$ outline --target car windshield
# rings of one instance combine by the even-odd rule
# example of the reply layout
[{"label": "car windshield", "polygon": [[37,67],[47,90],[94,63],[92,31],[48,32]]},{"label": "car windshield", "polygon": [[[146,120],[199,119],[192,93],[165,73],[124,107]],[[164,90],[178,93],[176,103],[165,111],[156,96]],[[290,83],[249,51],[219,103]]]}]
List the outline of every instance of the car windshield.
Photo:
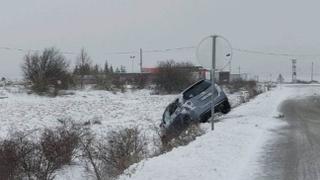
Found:
[{"label": "car windshield", "polygon": [[207,81],[201,81],[201,82],[193,86],[183,93],[183,98],[186,100],[188,100],[198,95],[202,92],[209,88],[211,85],[211,83]]}]

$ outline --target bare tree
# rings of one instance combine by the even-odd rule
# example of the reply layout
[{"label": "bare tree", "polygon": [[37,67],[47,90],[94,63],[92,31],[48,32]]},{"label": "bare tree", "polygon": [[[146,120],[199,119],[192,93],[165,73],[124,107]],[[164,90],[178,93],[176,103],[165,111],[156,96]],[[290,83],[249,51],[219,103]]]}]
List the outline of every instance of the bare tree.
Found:
[{"label": "bare tree", "polygon": [[33,91],[40,94],[46,92],[48,92],[50,87],[54,87],[54,94],[60,89],[66,89],[70,85],[71,77],[68,71],[68,67],[69,65],[64,56],[57,49],[53,48],[46,48],[41,54],[37,53],[29,54],[25,55],[24,60],[22,67],[24,78],[28,81],[32,83],[31,87]]},{"label": "bare tree", "polygon": [[154,80],[154,82],[157,86],[157,90],[162,93],[176,93],[180,92],[196,81],[196,80],[192,72],[195,68],[191,63],[185,63],[187,62],[179,63],[174,62],[176,61],[171,60],[169,61],[163,61],[159,63],[158,67],[158,71]]},{"label": "bare tree", "polygon": [[84,79],[85,75],[89,75],[91,71],[91,66],[92,62],[91,59],[88,54],[84,48],[82,48],[80,54],[77,59],[77,63],[76,67],[77,71],[76,74],[80,76],[80,85],[82,89],[84,86]]}]

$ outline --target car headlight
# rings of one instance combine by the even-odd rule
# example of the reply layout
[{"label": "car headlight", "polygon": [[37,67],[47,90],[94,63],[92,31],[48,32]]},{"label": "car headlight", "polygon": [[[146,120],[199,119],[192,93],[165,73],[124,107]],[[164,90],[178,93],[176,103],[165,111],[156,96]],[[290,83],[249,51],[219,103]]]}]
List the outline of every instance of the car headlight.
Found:
[{"label": "car headlight", "polygon": [[195,108],[194,104],[190,101],[188,101],[182,106],[188,110],[191,110]]}]

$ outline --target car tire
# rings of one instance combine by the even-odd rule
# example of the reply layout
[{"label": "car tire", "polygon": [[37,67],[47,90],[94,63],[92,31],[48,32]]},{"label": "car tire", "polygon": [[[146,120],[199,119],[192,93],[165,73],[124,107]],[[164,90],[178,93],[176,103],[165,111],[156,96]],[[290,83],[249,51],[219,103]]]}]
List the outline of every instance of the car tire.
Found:
[{"label": "car tire", "polygon": [[228,100],[225,100],[219,107],[219,111],[224,114],[226,114],[230,112],[231,108],[230,103],[229,104]]}]

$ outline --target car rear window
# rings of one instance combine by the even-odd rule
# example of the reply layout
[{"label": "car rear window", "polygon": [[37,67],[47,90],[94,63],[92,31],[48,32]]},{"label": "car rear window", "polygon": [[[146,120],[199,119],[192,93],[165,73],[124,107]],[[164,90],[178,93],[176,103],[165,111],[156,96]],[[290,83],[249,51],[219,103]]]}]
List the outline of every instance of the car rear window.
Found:
[{"label": "car rear window", "polygon": [[207,81],[202,81],[197,84],[196,84],[183,93],[183,98],[186,100],[188,100],[198,95],[202,92],[209,88],[211,85],[211,83]]}]

